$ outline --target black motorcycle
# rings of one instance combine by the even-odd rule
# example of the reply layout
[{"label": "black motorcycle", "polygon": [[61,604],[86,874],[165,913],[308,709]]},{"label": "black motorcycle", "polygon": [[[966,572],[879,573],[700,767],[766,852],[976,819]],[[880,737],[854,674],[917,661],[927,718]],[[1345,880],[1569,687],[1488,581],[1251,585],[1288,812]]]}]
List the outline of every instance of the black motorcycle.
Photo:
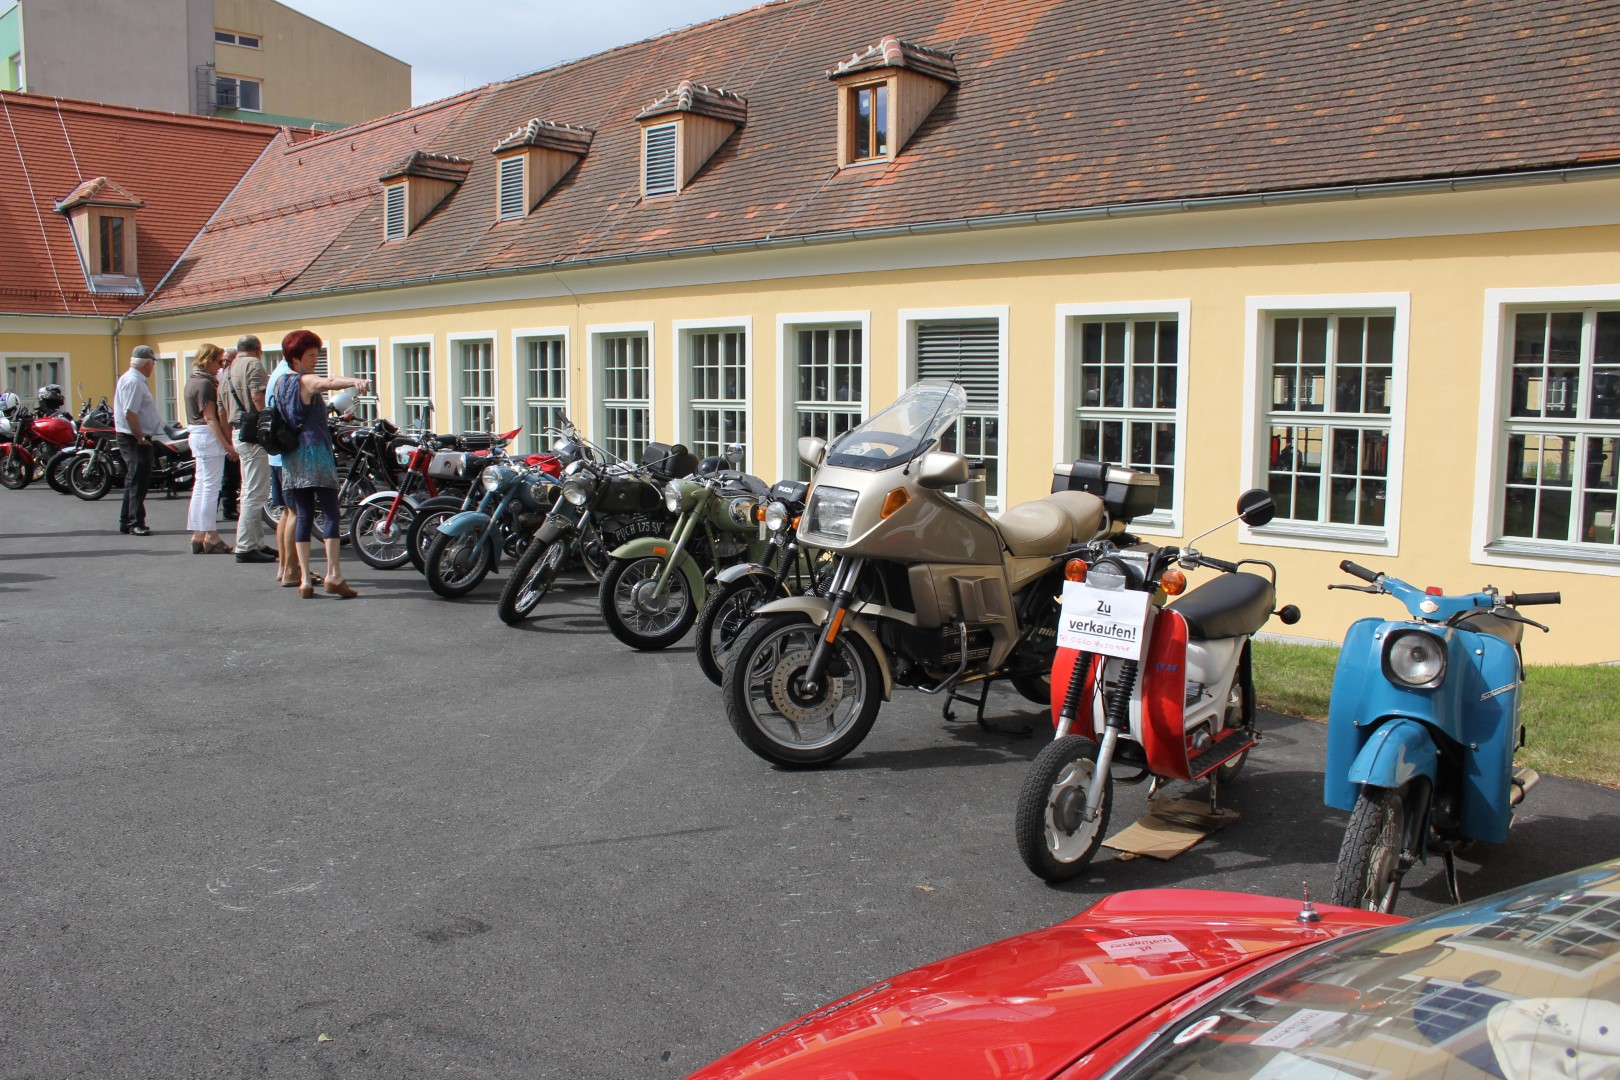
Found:
[{"label": "black motorcycle", "polygon": [[[117,443],[115,433],[104,433],[96,438],[92,445],[77,452],[68,469],[68,483],[74,495],[88,501],[100,500],[116,484],[121,487],[125,481],[126,464]],[[149,491],[163,491],[168,499],[190,490],[194,484],[196,464],[189,446],[189,434],[183,426],[170,421],[158,432],[152,435],[153,468]]]}]

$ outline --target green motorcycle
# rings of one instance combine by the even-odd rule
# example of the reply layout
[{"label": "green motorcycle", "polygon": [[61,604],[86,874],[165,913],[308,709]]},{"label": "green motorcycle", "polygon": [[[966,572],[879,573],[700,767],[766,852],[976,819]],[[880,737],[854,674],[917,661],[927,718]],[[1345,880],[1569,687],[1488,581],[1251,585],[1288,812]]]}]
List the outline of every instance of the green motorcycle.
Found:
[{"label": "green motorcycle", "polygon": [[638,538],[615,549],[600,584],[599,603],[604,621],[615,637],[636,650],[662,650],[679,641],[691,628],[705,602],[715,574],[731,564],[758,562],[770,546],[769,536],[757,510],[769,501],[769,487],[757,477],[726,467],[741,462],[741,446],[729,446],[726,458],[706,458],[693,476],[667,481],[663,490],[666,508],[677,517],[669,536]]}]

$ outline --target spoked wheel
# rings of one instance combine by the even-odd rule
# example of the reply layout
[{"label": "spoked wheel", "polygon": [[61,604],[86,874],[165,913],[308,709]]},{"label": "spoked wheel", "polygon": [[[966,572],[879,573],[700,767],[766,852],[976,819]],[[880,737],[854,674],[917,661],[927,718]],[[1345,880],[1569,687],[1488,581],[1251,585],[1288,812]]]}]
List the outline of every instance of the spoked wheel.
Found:
[{"label": "spoked wheel", "polygon": [[439,534],[439,526],[462,511],[458,500],[454,505],[430,506],[419,507],[407,537],[407,558],[419,572],[425,572],[426,553]]},{"label": "spoked wheel", "polygon": [[390,570],[400,568],[409,561],[408,542],[410,530],[415,518],[415,512],[408,504],[402,503],[394,512],[393,520],[388,522],[389,506],[376,504],[362,506],[356,509],[349,525],[349,540],[360,558],[375,569]]},{"label": "spoked wheel", "polygon": [[1015,816],[1015,835],[1020,856],[1031,871],[1049,882],[1068,881],[1086,870],[1100,846],[1108,826],[1112,797],[1112,777],[1104,777],[1098,816],[1090,822],[1084,818],[1089,787],[1097,773],[1098,744],[1081,736],[1067,736],[1046,746],[1035,759],[1021,790]]},{"label": "spoked wheel", "polygon": [[[285,506],[272,506],[267,503],[262,507],[262,516],[274,533],[281,519],[284,514],[295,514],[295,510],[289,505]],[[317,543],[324,532],[325,515],[317,504],[311,534]],[[340,540],[347,540],[340,528],[339,533]]]},{"label": "spoked wheel", "polygon": [[113,469],[108,465],[89,456],[78,456],[68,468],[68,481],[70,489],[74,495],[83,500],[96,501],[105,496],[113,485]]},{"label": "spoked wheel", "polygon": [[612,561],[609,553],[609,549],[590,515],[585,515],[579,527],[576,543],[581,563],[592,581],[599,584],[602,578]]},{"label": "spoked wheel", "polygon": [[435,593],[446,598],[458,598],[469,593],[479,585],[494,565],[494,549],[484,538],[481,532],[452,535],[441,532],[437,534],[427,553],[424,570],[428,582]]},{"label": "spoked wheel", "polygon": [[1414,862],[1417,845],[1415,833],[1421,817],[1414,804],[1413,788],[1410,784],[1397,789],[1363,786],[1351,815],[1338,857],[1332,899],[1334,904],[1387,913],[1393,911],[1404,875]]},{"label": "spoked wheel", "polygon": [[814,689],[804,685],[803,674],[821,634],[818,625],[800,613],[761,616],[751,620],[727,655],[722,688],[728,722],[743,743],[759,756],[785,768],[811,768],[830,764],[854,750],[869,733],[880,706],[881,672],[866,643],[854,631],[840,634],[824,673]]},{"label": "spoked wheel", "polygon": [[697,658],[704,675],[717,686],[722,684],[727,652],[733,646],[759,606],[772,597],[768,581],[757,577],[750,577],[728,583],[715,592],[705,604],[697,620]]},{"label": "spoked wheel", "polygon": [[68,472],[76,456],[76,451],[70,447],[57,451],[49,460],[45,469],[45,478],[50,487],[60,494],[69,494],[73,491],[68,482]]},{"label": "spoked wheel", "polygon": [[560,571],[567,554],[569,542],[564,538],[545,543],[533,542],[518,561],[507,580],[498,605],[498,614],[506,625],[516,625],[524,620],[544,598]]},{"label": "spoked wheel", "polygon": [[15,453],[9,445],[0,457],[0,485],[11,490],[19,490],[25,488],[33,480],[33,472],[31,466],[27,465],[19,454]]},{"label": "spoked wheel", "polygon": [[678,568],[671,568],[663,595],[654,596],[658,578],[666,566],[666,560],[655,555],[637,558],[613,560],[602,579],[599,591],[599,604],[604,621],[615,637],[632,648],[644,651],[660,650],[674,644],[684,636],[696,619],[699,601],[693,594],[684,575]]}]

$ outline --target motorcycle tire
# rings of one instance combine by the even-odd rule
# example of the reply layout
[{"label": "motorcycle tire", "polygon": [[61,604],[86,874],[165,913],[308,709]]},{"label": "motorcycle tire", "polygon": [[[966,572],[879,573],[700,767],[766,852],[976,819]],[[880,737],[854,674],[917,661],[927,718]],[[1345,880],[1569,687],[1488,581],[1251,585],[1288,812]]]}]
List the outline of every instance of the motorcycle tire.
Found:
[{"label": "motorcycle tire", "polygon": [[415,518],[415,511],[407,504],[402,503],[395,512],[393,520],[385,532],[383,526],[388,517],[389,506],[376,504],[357,507],[348,525],[348,540],[361,559],[376,570],[393,570],[403,567],[410,561],[408,546],[411,527]]},{"label": "motorcycle tire", "polygon": [[1051,700],[1051,672],[1049,666],[1039,674],[1013,676],[1010,680],[1012,686],[1017,693],[1026,700],[1043,707],[1049,707]]},{"label": "motorcycle tire", "polygon": [[611,633],[624,644],[639,651],[657,651],[675,644],[686,634],[696,620],[700,599],[694,596],[684,575],[677,568],[671,571],[663,599],[654,608],[638,600],[638,595],[650,588],[665,565],[665,560],[654,555],[631,559],[615,559],[604,574],[599,587],[599,604],[603,619]]},{"label": "motorcycle tire", "polygon": [[462,511],[461,500],[448,500],[440,505],[427,504],[419,506],[407,537],[407,558],[419,573],[425,572],[425,562],[426,552],[438,535],[439,526]]},{"label": "motorcycle tire", "polygon": [[769,581],[756,577],[749,577],[728,583],[712,594],[698,616],[696,628],[698,663],[705,676],[716,686],[722,685],[726,656],[752,618],[754,610],[772,598]]},{"label": "motorcycle tire", "polygon": [[52,489],[60,494],[72,494],[72,489],[68,482],[67,474],[76,456],[76,451],[70,447],[58,451],[48,460],[44,474],[45,480]]},{"label": "motorcycle tire", "polygon": [[[461,598],[477,588],[488,574],[494,563],[494,550],[488,542],[480,542],[482,537],[465,534],[454,536],[438,532],[429,548],[424,562],[424,573],[430,586],[437,595],[449,599]],[[468,545],[477,545],[471,550]]]},{"label": "motorcycle tire", "polygon": [[562,539],[547,543],[535,542],[530,544],[518,561],[505,584],[497,609],[499,617],[506,625],[515,626],[522,622],[539,604],[551,588],[562,568],[568,553],[568,539]]},{"label": "motorcycle tire", "polygon": [[1098,744],[1082,736],[1066,736],[1047,745],[1035,758],[1021,788],[1014,819],[1015,838],[1019,854],[1030,871],[1052,884],[1073,879],[1089,867],[1108,830],[1114,782],[1106,777],[1097,819],[1088,823],[1084,819],[1086,796],[1097,766]]},{"label": "motorcycle tire", "polygon": [[82,500],[95,501],[104,497],[113,485],[113,469],[105,463],[98,463],[88,457],[78,457],[69,468],[68,481],[73,494]]},{"label": "motorcycle tire", "polygon": [[883,684],[878,662],[860,635],[848,631],[838,636],[818,695],[804,695],[793,683],[808,661],[821,632],[818,625],[802,613],[784,613],[753,618],[728,655],[721,690],[728,722],[743,744],[760,757],[786,770],[826,767],[854,750],[870,732],[880,706]]},{"label": "motorcycle tire", "polygon": [[1338,856],[1331,902],[1343,906],[1387,913],[1393,912],[1402,879],[1412,863],[1403,853],[1417,850],[1414,834],[1418,819],[1412,784],[1397,788],[1362,787],[1350,818]]},{"label": "motorcycle tire", "polygon": [[33,470],[23,462],[22,458],[11,451],[9,447],[0,459],[0,485],[11,490],[20,490],[27,487],[33,481]]}]

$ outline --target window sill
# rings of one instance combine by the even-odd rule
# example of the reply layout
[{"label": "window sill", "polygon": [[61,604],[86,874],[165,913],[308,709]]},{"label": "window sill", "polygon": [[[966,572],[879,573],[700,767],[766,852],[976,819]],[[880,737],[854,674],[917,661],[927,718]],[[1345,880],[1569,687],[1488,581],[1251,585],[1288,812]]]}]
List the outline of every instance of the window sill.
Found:
[{"label": "window sill", "polygon": [[850,169],[875,165],[882,165],[890,163],[895,159],[889,156],[880,156],[876,157],[856,160],[845,162],[840,165],[840,169]]},{"label": "window sill", "polygon": [[1397,540],[1385,530],[1288,522],[1271,524],[1257,529],[1240,527],[1240,541],[1257,545],[1392,557],[1398,554]]},{"label": "window sill", "polygon": [[1473,559],[1474,563],[1524,569],[1620,576],[1620,550],[1536,541],[1527,539],[1498,539],[1490,542]]}]

